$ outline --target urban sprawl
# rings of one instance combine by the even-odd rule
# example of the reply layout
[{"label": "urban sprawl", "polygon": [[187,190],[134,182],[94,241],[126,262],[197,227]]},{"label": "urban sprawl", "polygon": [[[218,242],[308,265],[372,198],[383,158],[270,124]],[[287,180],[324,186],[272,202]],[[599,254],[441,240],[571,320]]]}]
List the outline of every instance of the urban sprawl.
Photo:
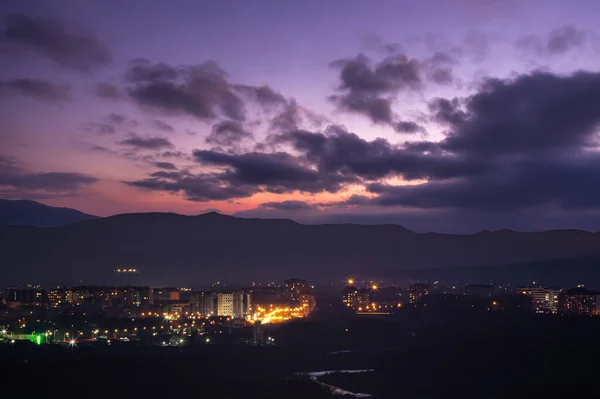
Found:
[{"label": "urban sprawl", "polygon": [[[268,328],[290,320],[308,317],[317,310],[325,314],[335,313],[378,316],[393,315],[408,308],[436,309],[449,305],[491,311],[518,309],[543,314],[591,316],[600,314],[600,295],[581,286],[568,289],[543,287],[535,284],[525,287],[512,288],[508,285],[488,284],[470,284],[412,283],[406,288],[386,286],[382,282],[348,279],[341,292],[318,291],[304,279],[288,279],[281,285],[273,283],[232,290],[195,291],[189,288],[155,288],[131,285],[118,287],[90,286],[45,288],[36,286],[10,288],[0,294],[0,342],[8,344],[39,344],[55,343],[73,346],[92,343],[114,343],[131,342],[167,346],[178,346],[192,344],[223,344],[276,345],[275,341],[268,333]],[[138,272],[134,269],[122,269],[124,273]]]}]

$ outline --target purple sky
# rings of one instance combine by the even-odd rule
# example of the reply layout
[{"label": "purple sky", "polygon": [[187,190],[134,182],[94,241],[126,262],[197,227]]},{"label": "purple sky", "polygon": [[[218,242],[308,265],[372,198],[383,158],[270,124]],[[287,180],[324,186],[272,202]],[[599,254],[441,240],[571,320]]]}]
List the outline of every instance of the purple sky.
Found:
[{"label": "purple sky", "polygon": [[0,41],[0,197],[37,200],[50,205],[71,207],[101,216],[127,212],[162,211],[195,214],[214,209],[243,216],[286,217],[303,222],[399,223],[417,231],[471,232],[483,229],[597,228],[600,217],[600,159],[597,136],[600,119],[600,40],[594,30],[600,10],[598,1],[476,1],[219,1],[113,1],[2,2]]}]

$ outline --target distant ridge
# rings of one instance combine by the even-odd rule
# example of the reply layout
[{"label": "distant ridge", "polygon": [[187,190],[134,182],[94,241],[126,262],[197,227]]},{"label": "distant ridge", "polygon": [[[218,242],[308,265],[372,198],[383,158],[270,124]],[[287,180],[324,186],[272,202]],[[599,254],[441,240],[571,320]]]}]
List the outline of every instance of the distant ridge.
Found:
[{"label": "distant ridge", "polygon": [[586,257],[592,259],[600,258],[600,234],[577,230],[553,230],[541,232],[489,231],[473,234],[415,233],[399,225],[365,225],[343,224],[304,225],[287,219],[247,219],[211,212],[195,216],[188,216],[171,213],[132,213],[92,219],[57,227],[0,226],[0,264],[7,266],[1,269],[0,280],[15,282],[52,281],[61,284],[72,282],[113,282],[120,278],[112,270],[125,265],[141,270],[138,283],[158,286],[163,285],[202,286],[217,281],[234,283],[238,281],[277,281],[294,275],[321,281],[343,281],[346,276],[372,274],[375,278],[379,272],[498,266]]},{"label": "distant ridge", "polygon": [[0,225],[10,225],[33,226],[45,227],[65,225],[86,220],[99,218],[96,216],[87,214],[71,208],[55,207],[49,206],[35,201],[27,200],[10,200],[0,199]]}]

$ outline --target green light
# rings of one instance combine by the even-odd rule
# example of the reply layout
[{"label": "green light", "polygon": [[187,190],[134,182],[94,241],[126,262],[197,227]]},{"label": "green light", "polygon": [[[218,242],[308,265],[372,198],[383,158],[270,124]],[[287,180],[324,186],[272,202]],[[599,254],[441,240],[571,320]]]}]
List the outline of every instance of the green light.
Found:
[{"label": "green light", "polygon": [[39,335],[36,336],[36,341],[37,345],[40,345],[41,343],[41,336]]}]

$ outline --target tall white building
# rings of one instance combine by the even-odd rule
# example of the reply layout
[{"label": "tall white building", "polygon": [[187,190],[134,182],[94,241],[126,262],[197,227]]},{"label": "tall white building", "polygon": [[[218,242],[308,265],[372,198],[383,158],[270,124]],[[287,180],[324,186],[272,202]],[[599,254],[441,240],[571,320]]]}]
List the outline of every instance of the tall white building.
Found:
[{"label": "tall white building", "polygon": [[217,293],[217,316],[227,316],[234,317],[234,295],[230,293]]}]

